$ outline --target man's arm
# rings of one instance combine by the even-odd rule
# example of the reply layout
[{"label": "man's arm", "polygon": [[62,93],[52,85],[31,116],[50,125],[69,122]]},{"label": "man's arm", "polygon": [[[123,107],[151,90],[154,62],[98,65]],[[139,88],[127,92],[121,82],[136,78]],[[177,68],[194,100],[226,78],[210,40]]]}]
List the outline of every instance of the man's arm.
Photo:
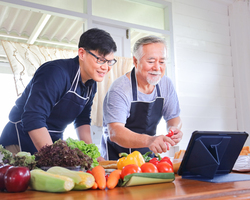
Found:
[{"label": "man's arm", "polygon": [[84,125],[80,126],[76,128],[76,132],[78,136],[79,140],[83,140],[86,144],[88,144],[92,143],[91,132],[90,125]]},{"label": "man's arm", "polygon": [[140,134],[132,131],[126,128],[124,124],[120,123],[111,123],[107,125],[109,126],[108,127],[110,139],[112,141],[123,147],[128,148],[140,148],[147,147],[155,153],[160,153],[165,152],[169,149],[169,145],[175,145],[175,142],[170,138],[163,135],[157,136],[150,136],[146,134]]},{"label": "man's arm", "polygon": [[28,132],[29,135],[34,145],[38,151],[44,146],[47,144],[48,145],[52,145],[53,143],[53,142],[49,133],[47,129],[48,128],[43,127],[42,128],[36,129],[33,130]]}]

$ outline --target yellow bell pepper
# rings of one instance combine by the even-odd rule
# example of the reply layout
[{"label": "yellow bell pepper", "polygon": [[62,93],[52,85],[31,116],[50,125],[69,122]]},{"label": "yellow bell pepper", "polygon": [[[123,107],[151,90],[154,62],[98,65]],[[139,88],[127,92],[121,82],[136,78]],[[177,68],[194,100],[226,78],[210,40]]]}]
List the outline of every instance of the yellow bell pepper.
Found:
[{"label": "yellow bell pepper", "polygon": [[[130,164],[135,164],[139,166],[140,168],[141,166],[141,165],[145,163],[145,161],[142,155],[139,151],[135,151],[130,154],[124,153],[120,153],[119,156],[123,158],[120,158],[117,163],[117,168],[121,170],[122,170],[123,167]],[[123,156],[125,157],[122,157]]]}]

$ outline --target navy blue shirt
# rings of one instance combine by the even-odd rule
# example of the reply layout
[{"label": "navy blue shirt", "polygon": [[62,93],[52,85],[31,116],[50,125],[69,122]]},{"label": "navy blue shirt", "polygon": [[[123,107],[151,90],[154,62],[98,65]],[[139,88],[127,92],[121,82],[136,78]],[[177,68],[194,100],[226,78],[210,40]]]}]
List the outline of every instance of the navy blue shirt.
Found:
[{"label": "navy blue shirt", "polygon": [[[12,109],[9,115],[9,121],[16,122],[21,120],[23,129],[26,133],[32,130],[44,127],[48,128],[45,120],[49,117],[54,105],[59,101],[70,88],[78,70],[79,70],[79,60],[78,56],[72,59],[63,59],[47,62],[40,66],[35,73],[34,76],[29,83],[20,97],[16,101],[15,105]],[[76,128],[82,125],[90,124],[91,122],[90,116],[91,112],[91,107],[93,103],[93,99],[97,89],[97,83],[93,80],[89,80],[84,84],[80,77],[79,81],[77,85],[76,93],[81,96],[85,97],[89,87],[93,89],[92,90],[89,101],[88,101],[83,110],[76,118],[74,122],[75,129]],[[64,130],[68,124],[65,124],[64,127],[60,127]],[[63,113],[66,115],[68,113]]]}]

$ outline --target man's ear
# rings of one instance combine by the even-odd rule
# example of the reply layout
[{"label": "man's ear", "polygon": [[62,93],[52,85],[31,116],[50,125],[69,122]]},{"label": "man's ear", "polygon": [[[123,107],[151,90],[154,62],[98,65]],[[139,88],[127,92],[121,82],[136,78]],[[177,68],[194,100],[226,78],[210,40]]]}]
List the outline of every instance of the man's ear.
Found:
[{"label": "man's ear", "polygon": [[83,49],[82,47],[78,49],[78,53],[79,59],[83,60],[83,56],[84,57],[86,53],[85,49]]},{"label": "man's ear", "polygon": [[137,66],[138,60],[133,56],[133,63],[136,68]]}]

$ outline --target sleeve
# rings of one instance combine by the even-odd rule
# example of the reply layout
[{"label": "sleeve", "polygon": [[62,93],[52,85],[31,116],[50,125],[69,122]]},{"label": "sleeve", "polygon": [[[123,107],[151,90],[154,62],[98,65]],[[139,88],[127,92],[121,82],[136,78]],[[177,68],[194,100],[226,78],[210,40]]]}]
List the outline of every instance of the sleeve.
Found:
[{"label": "sleeve", "polygon": [[161,91],[165,90],[164,96],[165,102],[164,100],[163,113],[163,117],[167,123],[168,119],[169,120],[179,116],[180,114],[180,110],[178,97],[172,82],[168,77],[167,80],[163,85],[163,87],[165,86],[166,88]]},{"label": "sleeve", "polygon": [[54,65],[51,63],[47,63],[45,68],[44,66],[36,72],[31,82],[31,87],[29,92],[28,97],[24,106],[24,112],[22,116],[23,129],[26,132],[39,128],[43,127],[47,127],[46,120],[50,114],[52,109],[55,104],[61,97],[64,94],[66,87],[65,87],[67,79],[69,78],[69,75],[60,68],[60,66]]},{"label": "sleeve", "polygon": [[75,119],[74,123],[74,127],[76,128],[82,125],[87,125],[85,124],[90,125],[91,123],[91,117],[90,119],[91,113],[91,109],[93,104],[93,100],[95,95],[97,91],[97,86],[96,82],[95,82],[92,87],[92,90],[89,101],[88,101],[80,115]]},{"label": "sleeve", "polygon": [[126,90],[125,87],[122,89],[118,89],[120,88],[114,89],[116,90],[112,89],[106,94],[103,104],[103,120],[104,126],[105,126],[110,123],[117,122],[125,124],[128,117],[129,117],[129,113],[131,101],[129,99],[129,94],[126,94]]}]

